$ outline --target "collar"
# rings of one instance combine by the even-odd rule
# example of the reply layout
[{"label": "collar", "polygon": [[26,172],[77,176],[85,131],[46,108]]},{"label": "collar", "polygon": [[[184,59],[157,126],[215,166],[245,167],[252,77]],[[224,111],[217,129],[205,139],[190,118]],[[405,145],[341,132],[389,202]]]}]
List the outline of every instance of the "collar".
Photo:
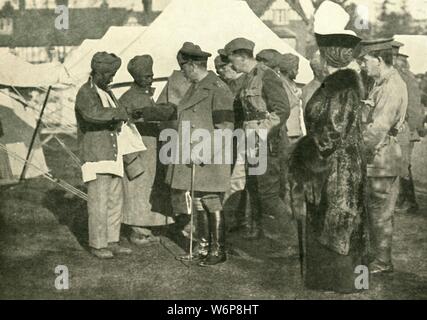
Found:
[{"label": "collar", "polygon": [[147,95],[153,96],[155,91],[155,88],[151,87],[146,88],[141,86],[135,82],[133,82],[131,86],[131,88],[137,89],[139,91],[143,92],[145,94],[149,94]]},{"label": "collar", "polygon": [[212,71],[208,71],[208,73],[201,81],[197,82],[194,83],[195,87],[198,88],[208,89],[212,87],[212,85],[216,82],[217,78],[216,74]]},{"label": "collar", "polygon": [[376,81],[378,85],[381,85],[386,82],[397,72],[395,68],[394,67],[390,67],[389,69],[385,71],[383,75]]}]

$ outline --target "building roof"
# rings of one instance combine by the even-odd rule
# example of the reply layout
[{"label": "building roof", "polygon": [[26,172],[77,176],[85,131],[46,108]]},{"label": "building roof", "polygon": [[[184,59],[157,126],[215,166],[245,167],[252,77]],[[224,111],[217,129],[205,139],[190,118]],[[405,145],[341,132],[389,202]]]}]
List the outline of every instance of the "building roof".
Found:
[{"label": "building roof", "polygon": [[284,26],[280,26],[275,25],[271,26],[270,27],[274,33],[281,38],[295,38],[297,37],[295,32]]},{"label": "building roof", "polygon": [[245,0],[248,4],[249,6],[254,12],[258,17],[261,17],[270,7],[276,0]]},{"label": "building roof", "polygon": [[[86,39],[101,39],[110,26],[122,26],[127,22],[129,15],[133,12],[123,8],[80,8],[76,9],[69,9],[69,30],[59,30],[55,28],[55,20],[58,16],[53,9],[36,9],[21,11],[15,10],[12,16],[13,20],[13,33],[10,35],[0,35],[0,47],[34,47],[61,46],[78,46]],[[160,13],[154,12],[152,17],[148,17],[142,13],[137,14],[138,22],[142,25],[146,25],[153,20]]]}]

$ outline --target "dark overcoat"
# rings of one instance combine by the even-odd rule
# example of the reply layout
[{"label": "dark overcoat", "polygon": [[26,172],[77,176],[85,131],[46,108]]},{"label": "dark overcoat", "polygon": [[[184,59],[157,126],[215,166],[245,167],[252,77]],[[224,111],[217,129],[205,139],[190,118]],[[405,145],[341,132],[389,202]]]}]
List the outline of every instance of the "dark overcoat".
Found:
[{"label": "dark overcoat", "polygon": [[[208,75],[198,83],[192,85],[176,108],[169,105],[142,109],[142,115],[145,120],[171,120],[174,118],[178,118],[177,130],[179,141],[177,148],[178,163],[169,164],[166,177],[166,181],[173,189],[186,190],[190,190],[191,184],[191,165],[182,162],[182,147],[184,126],[189,125],[189,132],[191,136],[196,129],[204,129],[208,131],[211,138],[211,164],[196,165],[194,190],[205,192],[226,192],[230,186],[230,182],[231,164],[213,164],[213,158],[215,153],[214,142],[214,130],[228,128],[232,129],[234,121],[233,103],[234,97],[227,85],[223,82],[210,70]],[[225,152],[226,146],[223,142],[221,151],[224,156]],[[198,143],[196,142],[191,144],[191,149]],[[166,148],[166,144],[161,148]]]}]

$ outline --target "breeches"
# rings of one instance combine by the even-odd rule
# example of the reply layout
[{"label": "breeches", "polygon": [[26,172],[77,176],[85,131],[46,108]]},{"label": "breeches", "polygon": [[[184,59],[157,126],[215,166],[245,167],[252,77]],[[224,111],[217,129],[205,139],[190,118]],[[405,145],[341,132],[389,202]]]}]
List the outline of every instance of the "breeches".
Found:
[{"label": "breeches", "polygon": [[370,222],[371,245],[375,258],[385,263],[391,263],[391,251],[393,228],[393,216],[399,191],[399,177],[369,177],[368,184],[368,192],[369,198],[368,202]]}]

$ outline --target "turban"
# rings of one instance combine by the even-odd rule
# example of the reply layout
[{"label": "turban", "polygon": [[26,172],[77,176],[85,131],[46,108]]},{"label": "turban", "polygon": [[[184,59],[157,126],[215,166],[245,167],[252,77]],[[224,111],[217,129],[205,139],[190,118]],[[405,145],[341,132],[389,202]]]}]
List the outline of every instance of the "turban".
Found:
[{"label": "turban", "polygon": [[289,53],[285,54],[283,54],[280,60],[279,67],[282,73],[283,72],[287,72],[296,68],[298,68],[299,62],[299,57],[293,54]]},{"label": "turban", "polygon": [[102,73],[111,72],[115,73],[120,68],[121,64],[121,59],[117,56],[115,54],[104,52],[98,52],[92,57],[91,66],[92,70],[98,72]]},{"label": "turban", "polygon": [[146,76],[153,75],[153,60],[151,56],[149,55],[142,55],[140,56],[136,56],[132,59],[129,62],[127,67],[128,71],[134,79],[139,75]]},{"label": "turban", "polygon": [[329,66],[336,68],[342,68],[348,66],[353,59],[353,49],[351,48],[337,47],[320,47],[319,50],[321,54],[324,58]]}]

